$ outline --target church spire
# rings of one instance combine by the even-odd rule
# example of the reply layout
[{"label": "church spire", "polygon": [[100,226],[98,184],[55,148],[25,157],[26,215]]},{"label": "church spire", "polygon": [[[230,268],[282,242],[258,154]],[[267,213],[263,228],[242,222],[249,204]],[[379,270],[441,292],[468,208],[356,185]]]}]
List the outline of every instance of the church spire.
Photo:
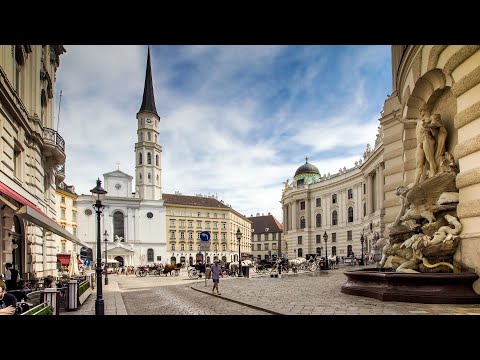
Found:
[{"label": "church spire", "polygon": [[147,63],[145,80],[143,98],[141,106],[139,112],[151,112],[159,117],[156,109],[155,102],[152,77],[151,71],[150,54],[149,46],[148,48]]}]

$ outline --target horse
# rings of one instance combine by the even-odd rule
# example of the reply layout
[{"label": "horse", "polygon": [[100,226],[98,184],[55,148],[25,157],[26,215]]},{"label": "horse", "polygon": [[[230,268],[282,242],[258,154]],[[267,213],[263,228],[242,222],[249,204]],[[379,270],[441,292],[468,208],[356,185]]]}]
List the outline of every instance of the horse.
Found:
[{"label": "horse", "polygon": [[166,264],[163,269],[163,273],[166,274],[168,273],[171,277],[172,275],[172,271],[175,271],[177,267],[176,268],[176,264]]}]

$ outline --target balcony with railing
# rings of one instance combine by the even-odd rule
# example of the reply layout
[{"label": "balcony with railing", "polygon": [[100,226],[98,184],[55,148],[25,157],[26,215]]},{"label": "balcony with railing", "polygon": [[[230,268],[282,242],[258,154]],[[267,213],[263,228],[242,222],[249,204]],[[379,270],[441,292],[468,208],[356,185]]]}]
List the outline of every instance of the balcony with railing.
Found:
[{"label": "balcony with railing", "polygon": [[64,139],[60,136],[58,132],[52,129],[48,128],[43,128],[43,140],[44,142],[42,150],[42,154],[45,158],[52,157],[56,160],[54,162],[60,165],[64,164],[66,156],[65,153],[65,143]]}]

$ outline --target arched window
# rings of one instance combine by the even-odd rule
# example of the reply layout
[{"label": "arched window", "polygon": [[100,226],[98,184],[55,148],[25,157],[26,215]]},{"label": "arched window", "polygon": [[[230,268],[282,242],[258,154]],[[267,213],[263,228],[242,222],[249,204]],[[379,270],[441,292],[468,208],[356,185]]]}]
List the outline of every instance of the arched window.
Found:
[{"label": "arched window", "polygon": [[332,255],[336,255],[336,246],[332,246]]},{"label": "arched window", "polygon": [[148,178],[149,183],[151,180],[151,175],[149,172],[147,176]]},{"label": "arched window", "polygon": [[149,132],[147,133],[148,139],[148,141],[151,141],[151,133]]},{"label": "arched window", "polygon": [[156,166],[159,166],[159,157],[160,156],[156,155]]},{"label": "arched window", "polygon": [[139,142],[142,142],[143,140],[143,132],[140,132],[139,135]]},{"label": "arched window", "polygon": [[139,179],[142,180],[142,175],[143,174],[139,173]]},{"label": "arched window", "polygon": [[154,260],[154,250],[151,248],[150,247],[147,251],[147,261],[149,262],[153,262]]},{"label": "arched window", "polygon": [[158,143],[157,134],[155,134],[155,143]]},{"label": "arched window", "polygon": [[303,255],[303,251],[300,247],[297,252],[298,257],[302,257]]},{"label": "arched window", "polygon": [[352,245],[348,245],[347,248],[347,256],[351,256],[352,254]]},{"label": "arched window", "polygon": [[364,203],[363,206],[363,216],[365,217],[367,212],[366,207],[366,203]]},{"label": "arched window", "polygon": [[337,225],[338,223],[337,212],[335,209],[332,213],[332,225]]},{"label": "arched window", "polygon": [[305,218],[303,215],[300,219],[300,227],[301,229],[305,228]]},{"label": "arched window", "polygon": [[141,153],[139,153],[139,165],[142,165],[143,163],[143,154]]},{"label": "arched window", "polygon": [[147,164],[151,164],[151,154],[149,151],[147,154]]},{"label": "arched window", "polygon": [[114,234],[113,234],[115,239],[118,235],[118,239],[119,238],[121,242],[124,242],[124,216],[122,212],[118,211],[115,211],[113,215]]},{"label": "arched window", "polygon": [[317,214],[316,217],[316,227],[321,227],[321,214]]},{"label": "arched window", "polygon": [[348,222],[353,222],[353,207],[349,207],[348,210]]},{"label": "arched window", "polygon": [[321,256],[321,252],[322,248],[321,247],[317,247],[316,249],[316,253],[320,256]]}]

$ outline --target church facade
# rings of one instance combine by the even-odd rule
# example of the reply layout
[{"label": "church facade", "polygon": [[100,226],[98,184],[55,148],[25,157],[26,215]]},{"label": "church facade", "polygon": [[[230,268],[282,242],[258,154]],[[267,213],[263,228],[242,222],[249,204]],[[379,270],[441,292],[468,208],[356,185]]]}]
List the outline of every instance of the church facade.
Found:
[{"label": "church facade", "polygon": [[[166,209],[162,198],[161,175],[161,158],[162,148],[159,143],[159,137],[160,117],[157,112],[155,104],[150,57],[148,50],[144,92],[141,106],[137,116],[137,141],[135,145],[135,190],[132,185],[134,178],[118,169],[104,174],[103,188],[107,191],[106,197],[102,202],[105,206],[101,215],[102,253],[101,259],[127,266],[131,265],[136,266],[147,263],[166,262]],[[92,197],[88,195],[80,195],[77,200],[78,216],[78,237],[94,249],[93,254],[93,261],[97,258],[96,244],[97,234],[97,217],[92,205]]]}]

